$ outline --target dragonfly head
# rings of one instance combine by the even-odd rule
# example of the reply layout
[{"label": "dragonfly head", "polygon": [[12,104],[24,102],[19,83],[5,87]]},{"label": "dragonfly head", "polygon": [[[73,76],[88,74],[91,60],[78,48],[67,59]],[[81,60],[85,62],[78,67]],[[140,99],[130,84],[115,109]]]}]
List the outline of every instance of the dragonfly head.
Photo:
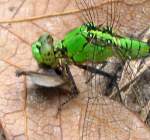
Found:
[{"label": "dragonfly head", "polygon": [[58,60],[55,55],[55,50],[54,52],[55,48],[54,48],[55,46],[53,44],[53,39],[51,35],[47,33],[45,33],[45,34],[39,37],[39,39],[32,44],[32,53],[34,57],[39,64],[45,64],[51,67],[52,68],[56,67],[58,64]]}]

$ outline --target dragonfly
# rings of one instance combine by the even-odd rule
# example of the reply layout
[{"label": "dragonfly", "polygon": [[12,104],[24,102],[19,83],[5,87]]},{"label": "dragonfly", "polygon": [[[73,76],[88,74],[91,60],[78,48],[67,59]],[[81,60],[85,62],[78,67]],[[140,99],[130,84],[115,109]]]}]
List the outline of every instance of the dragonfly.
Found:
[{"label": "dragonfly", "polygon": [[[93,133],[97,132],[95,139],[100,139],[101,128],[102,128],[101,124],[94,123],[95,119],[90,117],[96,115],[97,110],[102,110],[102,104],[107,105],[107,99],[99,92],[95,94],[94,87],[98,88],[99,85],[95,77],[93,79],[93,75],[99,76],[102,75],[110,79],[110,83],[115,85],[121,101],[120,94],[121,90],[117,84],[117,75],[115,74],[113,75],[107,72],[103,71],[103,69],[107,63],[108,59],[114,56],[120,60],[124,65],[127,61],[125,69],[129,68],[135,80],[136,75],[131,69],[129,62],[129,60],[133,60],[142,59],[140,66],[144,61],[144,59],[148,57],[150,53],[150,43],[149,39],[145,41],[140,40],[140,38],[132,36],[124,35],[120,32],[121,24],[120,26],[121,6],[125,5],[124,0],[116,1],[109,0],[106,5],[99,7],[96,0],[76,0],[76,5],[81,11],[81,16],[83,20],[83,24],[80,26],[73,29],[66,34],[62,40],[54,40],[52,36],[47,33],[39,37],[39,39],[32,44],[32,53],[35,59],[41,67],[47,66],[56,72],[54,77],[50,80],[56,79],[54,85],[55,86],[63,85],[66,81],[70,81],[71,89],[71,94],[68,100],[61,105],[63,105],[70,100],[78,95],[78,91],[74,80],[69,68],[69,64],[74,64],[80,68],[86,70],[90,75],[87,83],[91,85],[91,90],[89,90],[88,95],[87,107],[82,130],[81,139],[92,139],[94,135]],[[33,79],[38,77],[39,75],[43,78],[40,73],[28,72],[22,71],[17,73],[20,75],[30,75]],[[134,88],[133,91],[137,100],[141,106],[141,103],[136,94],[138,88]],[[94,124],[99,126],[97,130],[92,130]],[[37,85],[45,86],[46,81],[42,84],[38,81]],[[103,20],[101,20],[99,14],[103,14],[101,13],[105,13],[101,16],[105,16]],[[129,127],[128,130],[122,130],[129,135]],[[117,135],[112,137],[118,140]],[[128,80],[134,81],[130,76]],[[116,118],[112,116],[115,123]],[[65,81],[63,77],[67,77]],[[47,76],[45,77],[50,77],[53,75]],[[119,122],[118,125],[122,125]],[[95,81],[93,84],[93,80]]]}]

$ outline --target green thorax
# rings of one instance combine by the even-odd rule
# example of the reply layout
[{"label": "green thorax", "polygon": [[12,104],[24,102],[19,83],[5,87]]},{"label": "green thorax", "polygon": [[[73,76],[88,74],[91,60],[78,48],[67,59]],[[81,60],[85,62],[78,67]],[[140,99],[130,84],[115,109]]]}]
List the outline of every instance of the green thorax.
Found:
[{"label": "green thorax", "polygon": [[79,27],[74,29],[68,33],[67,33],[62,42],[63,49],[67,50],[66,51],[66,55],[72,60],[77,63],[81,63],[89,61],[100,62],[105,61],[107,58],[112,56],[113,55],[112,48],[110,47],[104,47],[100,45],[102,44],[96,44],[89,40],[89,34],[88,27],[85,25],[83,25]]},{"label": "green thorax", "polygon": [[101,62],[105,60],[113,55],[121,55],[121,57],[134,59],[148,56],[150,52],[150,47],[147,43],[140,41],[136,39],[126,37],[118,36],[108,31],[104,28],[96,29],[96,27],[90,28],[86,25],[79,26],[81,27],[76,28],[68,33],[67,34],[64,38],[62,46],[66,49],[66,55],[74,61],[78,63],[80,63],[88,61]]}]

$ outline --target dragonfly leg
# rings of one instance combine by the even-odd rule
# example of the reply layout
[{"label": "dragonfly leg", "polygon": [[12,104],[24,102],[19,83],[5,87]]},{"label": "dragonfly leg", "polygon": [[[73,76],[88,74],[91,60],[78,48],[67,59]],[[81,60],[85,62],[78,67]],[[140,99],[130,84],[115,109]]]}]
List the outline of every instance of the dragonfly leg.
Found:
[{"label": "dragonfly leg", "polygon": [[118,94],[119,100],[119,102],[124,103],[121,96],[121,90],[120,90],[117,82],[115,80],[114,82],[114,86],[116,87],[117,91],[118,92],[111,92],[113,93],[109,95],[109,98],[114,99],[115,99]]},{"label": "dragonfly leg", "polygon": [[[110,98],[114,98],[117,94],[119,97],[120,102],[122,102],[122,100],[119,87],[117,81],[118,76],[117,75],[117,70],[118,72],[119,71],[119,67],[116,71],[116,74],[111,75],[113,74],[111,74],[96,68],[90,66],[84,65],[77,65],[78,67],[88,71],[92,73],[93,74],[98,74],[103,76],[109,79],[110,79],[109,84],[110,86],[111,84],[111,87],[115,86],[117,90],[118,91],[114,93],[116,94],[112,93],[113,94],[109,95]],[[92,74],[89,80],[88,78],[88,83],[90,81],[93,76]]]},{"label": "dragonfly leg", "polygon": [[72,75],[70,69],[68,65],[64,66],[66,67],[66,71],[68,76],[68,80],[72,81],[71,82],[71,89],[73,94],[78,95],[78,90],[76,84]]},{"label": "dragonfly leg", "polygon": [[76,66],[77,66],[82,69],[83,69],[92,73],[101,75],[111,79],[112,79],[116,78],[112,75],[106,72],[99,69],[95,68],[91,66],[84,65],[80,65],[76,64]]},{"label": "dragonfly leg", "polygon": [[75,82],[70,70],[69,66],[67,65],[64,66],[64,71],[66,72],[67,76],[67,80],[70,81],[71,87],[71,94],[68,95],[67,98],[68,96],[67,100],[60,104],[60,108],[59,106],[58,111],[60,111],[62,107],[74,98],[77,97],[78,93],[79,93]]},{"label": "dragonfly leg", "polygon": [[25,75],[30,75],[31,73],[40,74],[42,74],[40,72],[32,71],[28,71],[20,69],[17,69],[16,72],[16,76],[19,77],[24,75],[27,76]]},{"label": "dragonfly leg", "polygon": [[61,111],[62,107],[66,104],[68,103],[78,95],[76,94],[72,94],[66,97],[68,97],[63,103],[62,102],[58,108],[58,112]]},{"label": "dragonfly leg", "polygon": [[[107,64],[107,61],[105,61],[102,63],[102,67],[101,65],[99,69],[98,68],[99,71],[104,68]],[[87,83],[91,80],[92,80],[95,74],[96,73],[92,73],[92,75],[89,75],[91,76],[87,79],[86,83]],[[95,67],[95,69],[96,69],[96,68]]]},{"label": "dragonfly leg", "polygon": [[31,73],[41,74],[42,73],[38,72],[41,68],[42,69],[44,70],[44,68],[46,72],[47,71],[51,68],[46,67],[45,65],[39,64],[39,67],[37,71],[28,71],[21,69],[17,69],[16,72],[16,76],[19,77],[23,75],[29,75]]},{"label": "dragonfly leg", "polygon": [[16,70],[16,76],[19,77],[23,75],[27,75],[28,72],[20,69]]}]

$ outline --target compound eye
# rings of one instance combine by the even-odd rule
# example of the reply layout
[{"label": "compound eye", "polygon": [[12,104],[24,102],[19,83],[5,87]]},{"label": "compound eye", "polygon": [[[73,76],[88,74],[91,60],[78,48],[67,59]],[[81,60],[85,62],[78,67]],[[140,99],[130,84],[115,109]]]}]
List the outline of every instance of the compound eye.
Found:
[{"label": "compound eye", "polygon": [[36,42],[36,44],[35,44],[38,49],[40,49],[41,45],[41,43],[40,42]]},{"label": "compound eye", "polygon": [[37,61],[38,63],[42,63],[43,60],[40,52],[41,48],[41,43],[40,42],[36,42],[32,44],[32,53],[34,57]]}]

